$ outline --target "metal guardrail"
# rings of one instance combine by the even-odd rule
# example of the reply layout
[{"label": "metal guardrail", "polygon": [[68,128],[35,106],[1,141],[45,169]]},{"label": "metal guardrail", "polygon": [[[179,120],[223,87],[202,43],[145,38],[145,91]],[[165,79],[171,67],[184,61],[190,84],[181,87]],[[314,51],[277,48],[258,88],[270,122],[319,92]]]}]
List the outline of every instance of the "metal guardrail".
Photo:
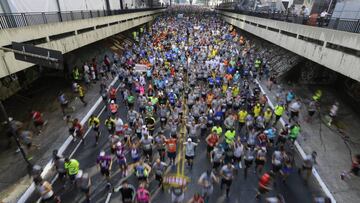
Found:
[{"label": "metal guardrail", "polygon": [[220,8],[216,10],[231,12],[246,15],[257,17],[270,19],[279,21],[283,21],[292,23],[301,24],[326,28],[331,29],[344,31],[356,33],[360,33],[360,19],[333,18],[321,18],[317,16],[315,17],[309,16],[311,17],[305,17],[296,15],[280,13],[272,12],[258,12],[241,10],[233,9],[224,9]]},{"label": "metal guardrail", "polygon": [[18,13],[0,13],[0,29],[4,29],[21,27],[35,25],[52,23],[59,22],[63,22],[75,20],[94,18],[99,17],[116,15],[123,14],[138,12],[155,10],[167,8],[165,7],[157,7],[155,8],[129,9],[117,10],[100,10],[80,11],[58,12],[40,12]]}]

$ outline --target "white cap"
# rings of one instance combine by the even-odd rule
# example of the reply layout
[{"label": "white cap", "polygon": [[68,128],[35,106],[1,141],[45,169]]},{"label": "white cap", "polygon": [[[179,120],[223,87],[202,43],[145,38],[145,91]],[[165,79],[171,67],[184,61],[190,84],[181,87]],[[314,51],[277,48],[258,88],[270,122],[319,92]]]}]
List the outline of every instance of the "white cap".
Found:
[{"label": "white cap", "polygon": [[193,140],[190,138],[188,138],[187,141],[190,142]]},{"label": "white cap", "polygon": [[101,157],[105,156],[105,152],[103,151],[100,152],[100,157]]},{"label": "white cap", "polygon": [[116,143],[116,146],[119,147],[123,144],[119,141],[119,142]]},{"label": "white cap", "polygon": [[8,117],[9,122],[13,121],[13,118],[12,117]]},{"label": "white cap", "polygon": [[114,104],[115,103],[114,100],[111,100],[111,104]]}]

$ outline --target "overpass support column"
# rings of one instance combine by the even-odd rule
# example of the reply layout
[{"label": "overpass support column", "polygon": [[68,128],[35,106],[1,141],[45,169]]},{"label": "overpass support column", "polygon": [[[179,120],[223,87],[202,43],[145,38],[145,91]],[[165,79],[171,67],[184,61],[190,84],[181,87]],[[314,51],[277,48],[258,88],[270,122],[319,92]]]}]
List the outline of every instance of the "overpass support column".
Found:
[{"label": "overpass support column", "polygon": [[123,10],[124,9],[123,6],[123,0],[120,0],[120,9]]}]

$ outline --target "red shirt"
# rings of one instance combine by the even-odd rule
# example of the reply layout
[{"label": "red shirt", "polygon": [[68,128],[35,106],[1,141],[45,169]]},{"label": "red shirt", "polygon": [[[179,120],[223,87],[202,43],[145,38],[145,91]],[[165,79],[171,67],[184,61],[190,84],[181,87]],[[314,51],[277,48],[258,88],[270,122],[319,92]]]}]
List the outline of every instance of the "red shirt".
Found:
[{"label": "red shirt", "polygon": [[270,175],[266,173],[260,178],[259,182],[259,186],[262,187],[267,187],[269,185],[270,181]]},{"label": "red shirt", "polygon": [[211,147],[215,145],[218,141],[219,139],[217,135],[215,134],[211,134],[211,135],[208,140],[208,145],[212,146]]},{"label": "red shirt", "polygon": [[78,131],[82,131],[82,126],[79,122],[74,124],[73,123],[73,128]]},{"label": "red shirt", "polygon": [[176,152],[176,144],[177,140],[175,138],[171,138],[171,139],[165,141],[165,142],[167,146],[167,151],[170,152]]},{"label": "red shirt", "polygon": [[41,113],[37,111],[33,111],[32,113],[31,111],[31,115],[34,121],[41,121],[42,120]]},{"label": "red shirt", "polygon": [[116,97],[116,89],[115,88],[111,88],[110,93],[110,97],[111,99],[115,99]]},{"label": "red shirt", "polygon": [[118,105],[116,104],[110,104],[110,107],[109,105],[111,113],[116,113],[118,108]]}]

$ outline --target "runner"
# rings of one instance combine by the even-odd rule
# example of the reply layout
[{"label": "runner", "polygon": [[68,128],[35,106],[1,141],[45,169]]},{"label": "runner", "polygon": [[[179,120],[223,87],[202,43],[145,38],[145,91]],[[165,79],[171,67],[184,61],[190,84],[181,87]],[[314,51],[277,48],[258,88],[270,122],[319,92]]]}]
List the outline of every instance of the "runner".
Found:
[{"label": "runner", "polygon": [[112,165],[112,161],[111,156],[105,154],[105,151],[101,151],[97,159],[96,164],[98,165],[98,169],[99,169],[102,176],[104,176],[107,182],[107,187],[109,188],[111,187],[110,176],[111,178],[110,173]]},{"label": "runner", "polygon": [[120,186],[114,189],[114,192],[116,192],[120,191],[122,200],[123,203],[133,203],[135,201],[136,193],[135,187],[127,182],[127,180],[124,180]]},{"label": "runner", "polygon": [[84,128],[83,127],[80,123],[80,121],[76,118],[72,121],[72,125],[69,130],[70,134],[73,138],[74,143],[77,139],[78,138],[80,138],[83,144],[85,144],[85,141],[83,136],[84,132]]},{"label": "runner", "polygon": [[270,172],[266,172],[268,173],[263,174],[259,181],[257,194],[255,195],[256,199],[258,199],[263,195],[269,192],[272,188],[270,186],[272,179],[272,173]]},{"label": "runner", "polygon": [[83,193],[85,194],[86,202],[89,203],[91,202],[91,185],[92,187],[91,179],[88,173],[83,173],[81,177],[78,180],[78,186]]},{"label": "runner", "polygon": [[210,156],[211,151],[213,151],[215,145],[216,146],[218,144],[219,138],[217,134],[216,135],[216,131],[215,131],[211,133],[210,133],[206,139],[205,141],[207,142],[207,154],[209,158]]},{"label": "runner", "polygon": [[153,165],[152,170],[154,171],[155,175],[155,180],[158,181],[158,187],[162,186],[161,187],[161,189],[164,190],[163,183],[163,176],[165,172],[167,165],[166,163],[160,161],[162,160],[158,159],[157,159],[155,163]]},{"label": "runner", "polygon": [[137,191],[136,192],[136,202],[139,203],[150,203],[150,195],[149,191],[145,188],[145,184],[143,183],[141,183]]},{"label": "runner", "polygon": [[121,141],[119,141],[116,143],[115,152],[117,159],[119,167],[120,172],[120,176],[122,177],[126,177],[127,166],[126,153],[125,148]]},{"label": "runner", "polygon": [[153,145],[152,147],[154,140],[153,142],[153,137],[148,135],[149,134],[144,134],[143,138],[140,140],[141,146],[143,150],[143,155],[146,161],[147,160],[150,164],[152,161],[152,151]]},{"label": "runner", "polygon": [[253,163],[255,156],[255,152],[253,147],[247,146],[245,147],[244,156],[244,161],[245,165],[244,174],[244,179],[247,179],[248,171],[248,170],[251,166]]},{"label": "runner", "polygon": [[143,183],[147,183],[148,181],[148,176],[151,171],[151,167],[142,160],[139,161],[139,162],[135,164],[134,170],[136,177],[137,177],[140,184]]},{"label": "runner", "polygon": [[115,118],[110,115],[105,121],[104,123],[109,133],[110,134],[114,134],[115,130],[116,121]]},{"label": "runner", "polygon": [[190,203],[205,203],[204,199],[201,197],[199,193],[195,193],[193,197],[187,202]]},{"label": "runner", "polygon": [[232,182],[232,181],[234,177],[234,166],[229,162],[221,168],[220,173],[222,179],[221,180],[221,190],[223,189],[223,185],[226,185],[226,196],[228,199],[229,195],[230,189]]},{"label": "runner", "polygon": [[61,202],[59,198],[55,196],[54,192],[52,188],[52,185],[48,182],[41,179],[43,178],[40,177],[38,177],[34,179],[34,181],[37,191],[40,193],[41,197],[41,202],[48,202],[59,203]]},{"label": "runner", "polygon": [[88,125],[92,127],[92,128],[95,132],[95,145],[98,145],[99,137],[101,132],[100,132],[99,128],[100,124],[100,120],[99,117],[98,117],[93,114],[94,115],[91,115],[88,121]]},{"label": "runner", "polygon": [[48,121],[46,120],[45,122],[43,119],[43,114],[38,111],[36,111],[32,110],[30,113],[31,116],[33,121],[33,124],[37,131],[38,135],[41,135],[42,131],[42,128],[46,125]]},{"label": "runner", "polygon": [[118,105],[114,102],[116,101],[112,100],[111,101],[108,108],[109,108],[110,111],[113,116],[116,116],[118,109]]},{"label": "runner", "polygon": [[167,148],[167,155],[170,161],[170,165],[174,165],[175,163],[177,143],[176,135],[171,135],[171,138],[170,139],[166,139],[165,141]]},{"label": "runner", "polygon": [[210,154],[212,165],[213,165],[213,169],[217,172],[219,167],[222,165],[223,160],[225,156],[224,155],[224,151],[222,147],[219,144],[215,146],[213,150]]},{"label": "runner", "polygon": [[53,160],[55,168],[58,174],[59,179],[62,181],[63,181],[66,176],[66,172],[67,172],[65,168],[65,158],[61,155],[59,154],[57,149],[53,150]]},{"label": "runner", "polygon": [[214,183],[218,183],[219,181],[217,177],[215,175],[211,170],[207,170],[206,172],[202,173],[199,179],[198,180],[198,184],[203,187],[202,188],[201,193],[205,203],[208,203],[210,197],[213,192],[213,185]]},{"label": "runner", "polygon": [[65,158],[64,168],[65,168],[67,172],[67,176],[68,175],[71,182],[73,183],[75,182],[75,178],[79,171],[79,162],[75,159],[73,159]]},{"label": "runner", "polygon": [[189,167],[190,167],[191,170],[193,166],[193,162],[195,154],[195,149],[198,144],[194,142],[193,143],[191,138],[189,138],[188,137],[187,142],[182,143],[185,145],[185,158]]}]

